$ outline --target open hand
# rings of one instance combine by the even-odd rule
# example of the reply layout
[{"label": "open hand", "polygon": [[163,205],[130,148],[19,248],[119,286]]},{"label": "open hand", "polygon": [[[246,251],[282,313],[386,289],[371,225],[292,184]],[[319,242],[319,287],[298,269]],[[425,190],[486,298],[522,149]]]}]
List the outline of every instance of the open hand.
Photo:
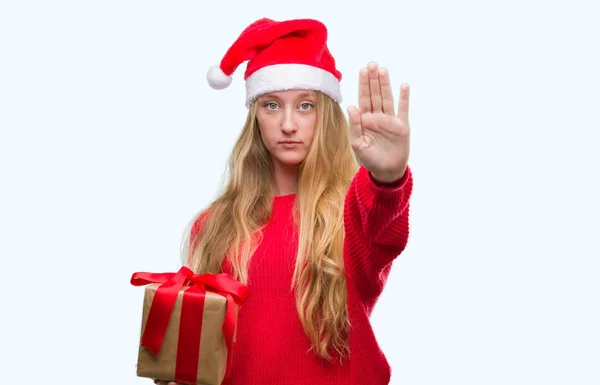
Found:
[{"label": "open hand", "polygon": [[402,84],[401,88],[397,114],[395,113],[393,96],[388,72],[384,69],[379,69],[376,63],[370,62],[367,67],[362,69],[359,73],[359,108],[352,106],[348,108],[351,142],[354,150],[361,163],[368,169],[376,180],[386,183],[396,181],[403,176],[408,163],[410,144],[410,128],[408,119],[409,91],[408,84]]}]

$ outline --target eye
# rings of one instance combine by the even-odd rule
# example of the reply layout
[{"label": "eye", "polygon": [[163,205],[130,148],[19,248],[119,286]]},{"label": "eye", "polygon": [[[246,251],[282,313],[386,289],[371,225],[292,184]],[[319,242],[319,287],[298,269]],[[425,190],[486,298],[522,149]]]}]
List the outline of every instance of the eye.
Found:
[{"label": "eye", "polygon": [[314,107],[312,103],[305,102],[300,105],[300,109],[303,111],[307,111]]},{"label": "eye", "polygon": [[264,104],[264,107],[268,110],[273,110],[277,109],[277,104],[273,102],[268,102]]}]

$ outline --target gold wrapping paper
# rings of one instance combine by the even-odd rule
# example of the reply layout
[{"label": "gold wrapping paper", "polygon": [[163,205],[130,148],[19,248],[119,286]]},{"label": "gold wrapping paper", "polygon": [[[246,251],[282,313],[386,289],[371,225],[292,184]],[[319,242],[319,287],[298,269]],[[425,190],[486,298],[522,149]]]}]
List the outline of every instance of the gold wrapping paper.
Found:
[{"label": "gold wrapping paper", "polygon": [[[197,377],[197,385],[220,385],[225,375],[228,353],[224,338],[222,329],[227,307],[227,299],[219,294],[207,292],[204,307]],[[182,299],[184,291],[189,286],[184,286],[180,291],[168,324],[163,344],[158,356],[151,353],[140,343],[138,355],[138,359],[136,372],[139,377],[175,381],[175,374],[178,338]],[[145,287],[140,341],[154,296],[159,284],[151,284]]]}]

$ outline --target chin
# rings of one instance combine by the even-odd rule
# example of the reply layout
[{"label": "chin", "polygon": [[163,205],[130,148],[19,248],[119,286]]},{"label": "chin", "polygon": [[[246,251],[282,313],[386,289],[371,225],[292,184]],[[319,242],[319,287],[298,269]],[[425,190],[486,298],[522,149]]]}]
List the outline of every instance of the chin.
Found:
[{"label": "chin", "polygon": [[304,160],[302,159],[298,159],[296,160],[280,160],[280,163],[285,166],[297,166]]},{"label": "chin", "polygon": [[281,164],[285,166],[296,166],[300,164],[305,159],[302,157],[295,156],[297,157],[283,157],[277,158],[277,161]]}]

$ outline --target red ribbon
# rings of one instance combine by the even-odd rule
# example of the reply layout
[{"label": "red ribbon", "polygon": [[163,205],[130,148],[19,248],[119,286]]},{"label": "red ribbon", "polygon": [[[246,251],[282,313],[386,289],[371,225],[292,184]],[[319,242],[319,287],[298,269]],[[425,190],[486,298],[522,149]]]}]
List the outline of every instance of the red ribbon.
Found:
[{"label": "red ribbon", "polygon": [[190,286],[184,291],[180,321],[175,376],[174,381],[196,385],[200,345],[200,339],[205,297],[206,291],[222,295],[227,299],[227,307],[225,319],[223,325],[223,333],[228,351],[228,357],[225,377],[229,376],[231,367],[233,340],[236,323],[236,316],[235,305],[241,306],[250,294],[248,287],[236,281],[229,274],[206,274],[198,275],[184,265],[177,273],[157,273],[135,272],[131,278],[131,285],[140,286],[155,283],[161,284],[157,289],[150,308],[141,341],[142,345],[155,355],[158,355],[163,342],[169,320],[180,290],[185,286]]}]

